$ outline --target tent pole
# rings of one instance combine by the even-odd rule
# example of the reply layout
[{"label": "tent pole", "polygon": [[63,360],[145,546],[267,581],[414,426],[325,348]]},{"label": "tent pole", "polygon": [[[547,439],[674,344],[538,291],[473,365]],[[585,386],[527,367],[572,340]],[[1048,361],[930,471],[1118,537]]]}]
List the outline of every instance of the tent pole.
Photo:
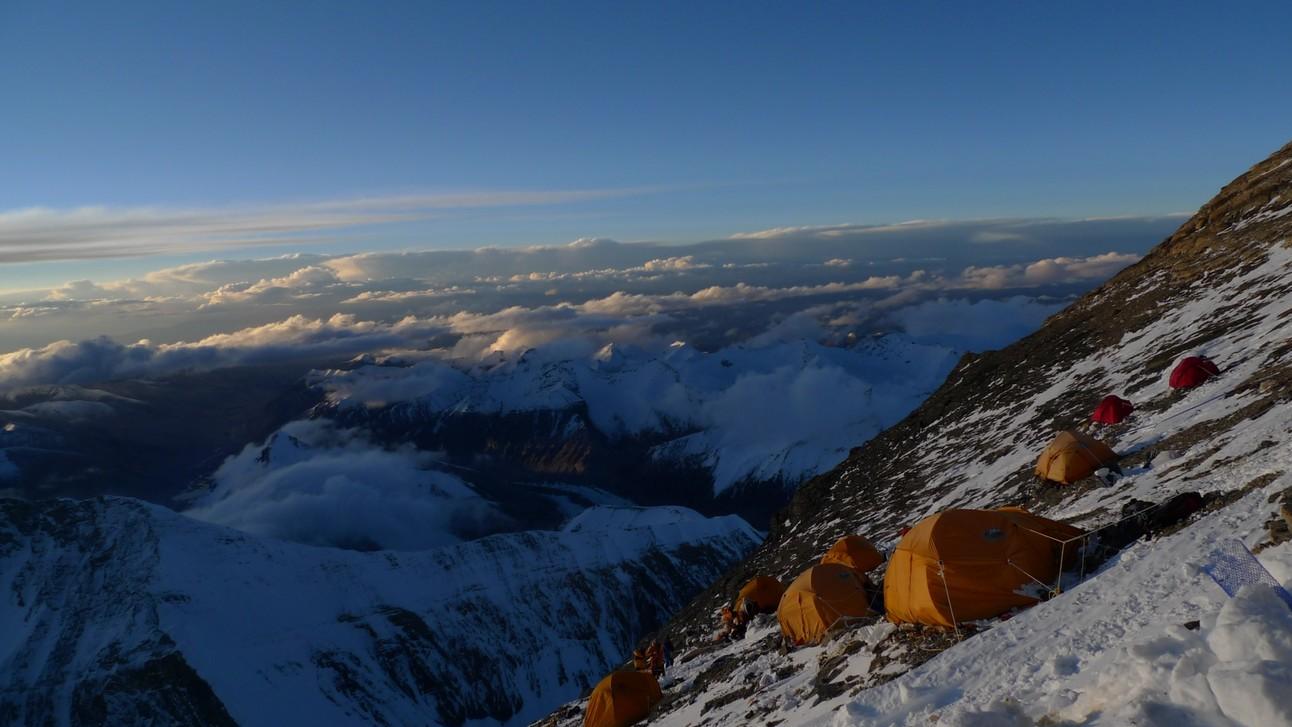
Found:
[{"label": "tent pole", "polygon": [[1062,541],[1060,555],[1058,573],[1054,590],[1054,594],[1058,595],[1062,593],[1062,582],[1063,568],[1065,557],[1067,541]]},{"label": "tent pole", "polygon": [[1079,576],[1079,583],[1084,583],[1084,575],[1085,563],[1089,553],[1088,535],[1083,535],[1081,538],[1082,542],[1081,551],[1081,558]]}]

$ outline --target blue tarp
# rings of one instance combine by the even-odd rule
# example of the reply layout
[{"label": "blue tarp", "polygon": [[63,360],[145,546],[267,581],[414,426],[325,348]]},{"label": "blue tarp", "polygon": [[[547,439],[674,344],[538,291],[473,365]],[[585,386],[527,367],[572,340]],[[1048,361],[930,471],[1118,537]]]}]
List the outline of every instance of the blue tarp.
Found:
[{"label": "blue tarp", "polygon": [[1231,597],[1235,596],[1244,585],[1261,584],[1271,587],[1288,606],[1292,609],[1292,596],[1264,567],[1245,545],[1237,539],[1230,539],[1222,542],[1211,554],[1208,562],[1201,568]]}]

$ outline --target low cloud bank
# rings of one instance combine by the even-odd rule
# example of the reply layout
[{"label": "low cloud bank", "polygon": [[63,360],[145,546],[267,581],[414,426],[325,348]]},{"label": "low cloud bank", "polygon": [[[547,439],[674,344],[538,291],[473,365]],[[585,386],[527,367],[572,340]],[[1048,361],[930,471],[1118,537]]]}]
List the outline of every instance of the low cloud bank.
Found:
[{"label": "low cloud bank", "polygon": [[[213,261],[158,270],[136,279],[111,282],[78,281],[38,294],[0,296],[0,351],[0,387],[46,383],[76,383],[296,359],[325,363],[359,354],[434,350],[442,357],[476,360],[492,353],[538,348],[553,356],[588,356],[611,342],[661,350],[677,339],[711,350],[742,341],[757,344],[803,337],[838,343],[886,328],[919,330],[922,325],[967,331],[971,326],[950,319],[982,308],[954,310],[929,303],[938,299],[974,301],[1025,296],[1065,300],[1139,259],[1137,253],[1117,252],[1018,258],[1000,251],[1012,245],[1034,252],[1047,247],[1046,240],[1072,238],[1072,227],[1123,225],[1141,231],[1146,221],[1064,223],[1008,220],[973,223],[916,223],[878,228],[847,226],[769,230],[742,239],[682,246],[586,239],[566,245],[336,256],[296,255],[249,261]],[[966,266],[946,257],[910,253],[947,252],[968,246],[991,250]],[[996,331],[1003,324],[991,315],[980,315],[972,326]],[[908,255],[879,259],[874,250],[890,244]],[[1011,241],[968,242],[972,234],[1003,236]],[[1023,322],[1008,329],[1022,334]]]},{"label": "low cloud bank", "polygon": [[39,384],[84,384],[120,378],[158,376],[185,370],[206,370],[231,366],[294,360],[318,360],[410,345],[419,337],[443,331],[443,326],[414,318],[387,323],[360,320],[351,315],[337,314],[325,320],[296,316],[274,323],[211,336],[197,341],[158,345],[146,340],[130,344],[122,344],[105,337],[76,342],[58,341],[37,349],[23,349],[0,356],[0,388]]},{"label": "low cloud bank", "polygon": [[186,515],[251,533],[315,545],[362,549],[420,550],[456,543],[504,527],[509,520],[458,477],[433,468],[434,458],[409,447],[382,449],[355,430],[340,429],[324,419],[290,422],[264,445],[249,445],[239,454],[229,458],[214,474],[215,488]]},{"label": "low cloud bank", "polygon": [[[747,339],[757,343],[794,337],[825,338],[849,332],[863,335],[866,327],[882,320],[908,331],[965,332],[964,347],[970,348],[974,330],[993,340],[1003,325],[1014,334],[1025,334],[1034,321],[994,315],[991,305],[930,303],[933,299],[1101,280],[1138,256],[1110,253],[1090,258],[1053,258],[1024,265],[971,268],[953,279],[919,270],[903,275],[870,276],[854,282],[776,287],[741,284],[662,294],[618,292],[576,303],[507,307],[490,312],[457,311],[449,314],[409,315],[390,321],[363,318],[357,313],[337,313],[321,319],[296,314],[276,321],[190,341],[159,343],[143,340],[125,345],[105,336],[77,342],[65,340],[0,355],[0,387],[36,384],[82,384],[123,377],[154,376],[180,371],[289,360],[315,360],[403,349],[420,350],[440,348],[446,357],[478,359],[492,352],[545,348],[554,356],[585,356],[612,342],[659,349],[702,330],[721,345]],[[246,298],[275,299],[336,284],[334,275],[321,265],[307,265],[283,276],[247,286],[223,285],[205,296],[207,310]],[[716,332],[725,317],[735,319],[753,309],[749,306],[769,306],[758,330],[742,331],[738,327]],[[364,298],[358,296],[345,300],[351,309]]]},{"label": "low cloud bank", "polygon": [[1042,286],[1078,280],[1082,281],[1107,279],[1123,268],[1139,260],[1139,255],[1110,252],[1084,258],[1059,257],[1022,264],[966,268],[961,277],[971,287],[997,290],[1011,288]]}]

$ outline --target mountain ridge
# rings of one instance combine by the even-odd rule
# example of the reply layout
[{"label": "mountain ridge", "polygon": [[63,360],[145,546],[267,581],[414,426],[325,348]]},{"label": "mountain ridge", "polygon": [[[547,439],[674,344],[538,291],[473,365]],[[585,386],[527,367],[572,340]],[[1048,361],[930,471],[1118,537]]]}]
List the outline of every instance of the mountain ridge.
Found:
[{"label": "mountain ridge", "polygon": [[0,720],[6,723],[87,725],[159,722],[168,724],[411,723],[429,718],[450,726],[487,718],[502,724],[529,721],[552,700],[577,696],[625,651],[639,632],[651,629],[706,580],[754,545],[759,536],[737,517],[708,519],[681,508],[591,508],[561,531],[509,533],[428,551],[363,553],[259,538],[185,517],[158,506],[124,498],[35,501],[0,500],[0,583],[13,598],[0,601],[0,654]]},{"label": "mountain ridge", "polygon": [[[1292,215],[1276,219],[1258,236],[1237,241],[1209,232],[1222,222],[1231,227],[1243,219],[1242,213],[1256,214],[1292,186],[1292,143],[1288,144],[1230,183],[1145,258],[1116,274],[1113,278],[1046,320],[1040,329],[1000,351],[965,355],[940,387],[904,419],[850,453],[849,457],[833,470],[803,482],[788,507],[775,518],[767,539],[750,559],[755,560],[776,549],[792,525],[810,519],[815,513],[812,505],[846,483],[855,487],[863,471],[891,472],[882,462],[899,459],[918,433],[958,414],[956,405],[976,406],[975,398],[963,392],[987,387],[1014,369],[1035,367],[1035,362],[1023,353],[1038,350],[1060,351],[1069,361],[1113,342],[1111,336],[1139,325],[1166,301],[1168,290],[1150,288],[1125,302],[1112,298],[1130,283],[1139,287],[1146,277],[1164,272],[1187,284],[1215,267],[1190,258],[1177,265],[1162,266],[1162,257],[1179,258],[1218,245],[1237,254],[1238,260],[1230,275],[1238,276],[1260,263],[1252,259],[1276,241],[1286,239],[1292,229]],[[1076,423],[1073,415],[1090,410],[1106,392],[1092,386],[1074,387],[1039,410],[1032,420],[1041,436]],[[1212,327],[1190,335],[1158,352],[1144,363],[1139,374],[1124,391],[1132,395],[1158,378],[1180,356],[1221,333]],[[823,551],[831,540],[846,533],[842,530],[822,537],[814,544]],[[900,518],[894,517],[886,523],[892,526],[885,541],[895,535]],[[727,588],[749,571],[738,565],[741,572],[723,583]],[[1008,395],[1018,403],[1027,399],[1015,392]],[[1101,324],[1115,316],[1116,328]],[[1252,189],[1250,181],[1263,180]]]}]

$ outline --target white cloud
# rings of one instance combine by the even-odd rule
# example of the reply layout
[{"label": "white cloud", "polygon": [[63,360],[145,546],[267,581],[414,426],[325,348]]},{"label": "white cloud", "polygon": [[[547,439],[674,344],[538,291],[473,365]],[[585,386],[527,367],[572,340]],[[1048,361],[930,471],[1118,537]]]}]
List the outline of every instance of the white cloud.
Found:
[{"label": "white cloud", "polygon": [[298,315],[273,323],[210,336],[196,341],[157,345],[145,339],[132,344],[122,344],[105,337],[76,342],[60,340],[39,348],[27,348],[0,355],[0,387],[34,384],[79,384],[125,377],[156,376],[183,370],[205,370],[229,366],[274,361],[345,356],[413,345],[421,338],[443,332],[445,327],[434,322],[410,317],[391,323],[361,321],[351,315],[338,314],[326,319],[313,319]]},{"label": "white cloud", "polygon": [[444,288],[433,288],[421,290],[401,291],[364,291],[354,296],[341,301],[342,304],[388,303],[403,303],[456,297],[476,294],[477,290],[473,288],[452,286]]},{"label": "white cloud", "polygon": [[692,270],[710,267],[706,264],[697,263],[693,255],[683,256],[653,259],[648,261],[641,266],[641,269],[648,272],[665,271]]},{"label": "white cloud", "polygon": [[732,305],[755,302],[768,302],[815,296],[836,295],[859,292],[894,289],[906,283],[914,285],[925,278],[924,271],[917,271],[909,276],[873,276],[861,281],[849,283],[838,282],[807,286],[768,287],[740,283],[733,286],[712,286],[689,294],[679,293],[656,295],[617,292],[607,297],[588,301],[577,306],[581,310],[605,314],[628,315],[643,315],[671,310]]},{"label": "white cloud", "polygon": [[[0,296],[0,346],[13,352],[0,357],[0,384],[91,380],[121,376],[152,376],[187,368],[200,369],[291,357],[319,359],[377,351],[442,347],[463,358],[534,347],[581,352],[615,341],[654,346],[677,337],[716,347],[742,338],[808,335],[834,338],[842,328],[863,325],[888,310],[960,291],[1008,291],[1093,283],[1138,258],[1126,253],[1039,255],[1060,241],[1081,240],[1070,249],[1090,249],[1089,234],[1103,239],[1143,239],[1155,228],[1141,220],[1060,222],[1008,220],[964,223],[922,222],[876,227],[848,225],[763,231],[746,239],[681,246],[590,238],[563,245],[328,256],[302,254],[257,260],[219,260],[176,266],[123,281],[78,280],[50,291]],[[1006,233],[1025,229],[1028,242],[993,245],[993,257],[1008,263],[990,266],[957,264],[972,233]],[[812,309],[846,302],[852,307],[822,313]],[[362,204],[321,205],[330,213]],[[398,210],[410,202],[392,200],[387,207]]]},{"label": "white cloud", "polygon": [[[358,290],[355,283],[341,281],[336,268],[309,260],[272,260],[271,265],[296,264],[289,272],[253,283],[226,283],[198,297],[206,313],[240,304],[262,315],[276,303],[303,305],[312,296],[362,312],[364,305],[386,304],[388,312],[470,296],[486,309],[430,312],[395,320],[365,319],[358,313],[309,316],[301,314],[186,341],[156,343],[146,340],[124,345],[104,336],[83,341],[61,340],[0,355],[0,386],[46,383],[80,383],[124,377],[165,375],[170,372],[292,359],[319,360],[362,353],[425,348],[432,339],[451,346],[449,355],[475,359],[496,351],[517,351],[540,347],[567,355],[586,355],[609,342],[660,347],[684,330],[682,321],[689,312],[722,308],[734,314],[750,303],[781,305],[767,329],[726,334],[782,338],[791,334],[821,336],[827,329],[855,325],[886,311],[957,291],[1033,289],[1049,285],[1102,280],[1139,256],[1107,253],[1088,257],[1057,257],[1017,265],[969,268],[953,278],[917,269],[905,275],[874,275],[858,280],[805,285],[713,285],[690,292],[648,293],[620,291],[586,300],[535,306],[511,305],[491,311],[478,293],[455,287],[399,291]],[[60,311],[72,315],[101,308],[125,316],[153,310],[157,300],[76,301],[57,298],[42,304],[4,308],[12,324],[30,319],[53,320]],[[153,277],[153,282],[217,280],[232,273],[215,263]],[[819,302],[849,300],[854,306],[850,313],[822,312]],[[694,264],[683,257],[664,262],[661,267],[686,269]],[[63,291],[89,293],[93,284],[73,283]],[[704,317],[700,323],[717,321],[722,313]],[[445,335],[457,337],[456,343],[443,343]]]},{"label": "white cloud", "polygon": [[223,305],[234,303],[267,303],[284,302],[300,295],[304,292],[338,284],[339,279],[333,269],[323,266],[313,265],[297,269],[285,276],[261,280],[252,284],[230,283],[202,296],[205,300],[204,306]]},{"label": "white cloud", "polygon": [[198,519],[230,526],[251,533],[316,545],[366,549],[416,550],[438,547],[500,529],[509,521],[458,477],[435,469],[433,456],[408,446],[390,449],[380,447],[355,430],[339,429],[326,420],[304,420],[287,424],[263,446],[250,445],[224,462],[211,478],[216,482],[212,492],[185,514]]},{"label": "white cloud", "polygon": [[1089,257],[1060,257],[1040,260],[1026,264],[1009,265],[1005,266],[967,267],[960,276],[968,288],[997,289],[1028,287],[1105,279],[1140,259],[1140,255],[1110,252]]}]

